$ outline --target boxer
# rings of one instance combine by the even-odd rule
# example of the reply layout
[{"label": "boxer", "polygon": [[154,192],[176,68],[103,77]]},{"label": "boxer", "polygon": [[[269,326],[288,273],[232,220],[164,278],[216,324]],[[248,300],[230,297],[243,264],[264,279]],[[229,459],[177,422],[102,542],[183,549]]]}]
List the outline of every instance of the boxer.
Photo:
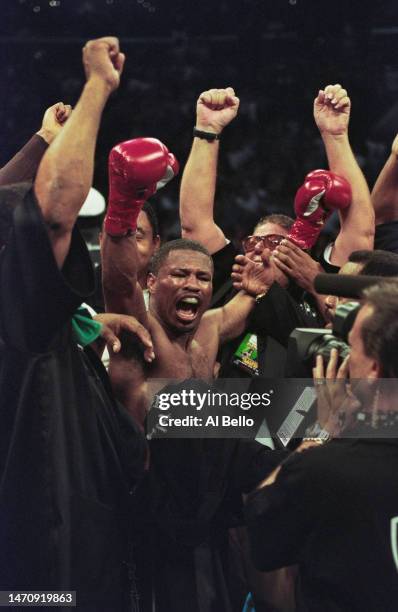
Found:
[{"label": "boxer", "polygon": [[104,226],[103,249],[103,284],[107,309],[136,316],[151,333],[156,358],[151,364],[141,364],[135,357],[129,387],[118,388],[118,368],[125,369],[126,355],[111,356],[111,375],[122,403],[142,420],[145,415],[143,385],[147,378],[171,378],[181,380],[192,377],[207,378],[212,376],[218,348],[221,343],[238,336],[246,326],[246,320],[255,304],[255,296],[263,291],[264,285],[257,282],[255,276],[245,275],[241,284],[242,290],[234,299],[222,308],[207,311],[211,299],[213,266],[208,251],[195,241],[180,240],[165,244],[154,257],[148,280],[150,296],[149,313],[144,308],[142,290],[137,280],[138,260],[136,235],[137,219],[145,198],[155,192],[159,181],[175,172],[176,165],[175,158],[162,143],[153,139],[138,140],[119,144],[110,154],[110,200]]},{"label": "boxer", "polygon": [[[160,237],[156,212],[147,200],[170,181],[179,172],[179,164],[175,157],[167,151],[166,147],[158,140],[151,138],[138,138],[123,143],[114,147],[111,152],[109,160],[109,182],[110,186],[108,212],[105,231],[114,236],[129,231],[136,231],[138,266],[138,280],[144,292],[145,304],[149,304],[149,295],[147,289],[147,277],[150,260],[160,245]],[[129,180],[124,183],[123,178],[128,167],[134,170],[134,181]],[[117,212],[109,214],[109,210]]]}]

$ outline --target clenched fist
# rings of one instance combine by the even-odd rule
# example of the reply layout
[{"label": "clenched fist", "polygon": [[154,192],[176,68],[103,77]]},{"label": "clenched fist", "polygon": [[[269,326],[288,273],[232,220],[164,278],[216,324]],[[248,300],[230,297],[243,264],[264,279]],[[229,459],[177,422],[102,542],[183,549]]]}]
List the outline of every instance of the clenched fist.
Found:
[{"label": "clenched fist", "polygon": [[62,102],[58,102],[47,109],[43,117],[41,128],[38,133],[49,145],[57,135],[61,131],[62,127],[69,117],[72,111],[72,107],[70,105],[66,105]]},{"label": "clenched fist", "polygon": [[83,49],[83,63],[87,80],[97,78],[105,83],[111,92],[118,88],[120,81],[120,77],[124,66],[125,56],[119,49],[119,42],[117,38],[113,37],[104,37],[99,39],[88,41]]},{"label": "clenched fist", "polygon": [[351,103],[346,91],[340,84],[326,86],[324,90],[320,90],[314,102],[314,118],[318,128],[322,134],[329,134],[333,136],[339,136],[347,133],[350,115]]},{"label": "clenched fist", "polygon": [[197,113],[196,128],[200,130],[213,132],[218,134],[236,117],[238,110],[240,101],[235,95],[234,89],[231,87],[224,89],[211,89],[202,93],[199,97],[197,103]]}]

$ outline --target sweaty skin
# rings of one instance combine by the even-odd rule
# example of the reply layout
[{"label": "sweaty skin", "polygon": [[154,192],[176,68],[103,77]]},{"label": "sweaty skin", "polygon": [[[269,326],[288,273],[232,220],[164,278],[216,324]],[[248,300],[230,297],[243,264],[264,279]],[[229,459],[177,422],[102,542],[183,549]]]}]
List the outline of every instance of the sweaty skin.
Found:
[{"label": "sweaty skin", "polygon": [[154,236],[153,230],[147,214],[145,211],[141,210],[137,222],[137,229],[136,236],[139,264],[138,275],[138,279],[142,288],[145,289],[147,280],[148,269],[150,260],[154,253],[160,247],[160,235]]},{"label": "sweaty skin", "polygon": [[126,312],[138,318],[151,334],[156,358],[149,364],[144,362],[139,353],[126,351],[111,356],[110,373],[115,391],[126,407],[142,422],[146,412],[146,382],[148,378],[182,380],[190,378],[212,379],[219,344],[239,336],[244,331],[248,317],[255,303],[254,297],[242,291],[224,307],[207,311],[212,295],[212,261],[206,254],[193,250],[177,249],[170,252],[156,275],[149,274],[147,286],[150,292],[150,307],[148,313],[142,305],[142,291],[136,279],[130,278],[127,284],[125,277],[120,277],[121,265],[133,271],[132,260],[137,260],[135,236],[116,238],[104,235],[104,286],[107,308],[117,308],[117,312]]},{"label": "sweaty skin", "polygon": [[212,269],[210,259],[204,254],[198,251],[171,251],[156,278],[150,276],[148,282],[151,297],[148,318],[148,327],[153,339],[157,358],[153,365],[152,375],[156,377],[169,377],[183,379],[191,377],[206,378],[211,377],[218,345],[218,320],[209,313],[205,314],[210,302],[212,290]]}]

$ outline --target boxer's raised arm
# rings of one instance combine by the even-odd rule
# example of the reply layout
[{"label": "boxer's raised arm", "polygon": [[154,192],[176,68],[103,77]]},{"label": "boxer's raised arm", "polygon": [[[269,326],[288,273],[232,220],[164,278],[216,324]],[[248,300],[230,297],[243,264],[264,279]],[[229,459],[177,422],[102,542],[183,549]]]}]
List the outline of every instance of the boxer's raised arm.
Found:
[{"label": "boxer's raised arm", "polygon": [[225,246],[226,239],[222,230],[214,221],[214,201],[216,188],[217,166],[219,151],[219,139],[208,140],[205,138],[219,137],[224,127],[230,123],[238,112],[239,102],[232,87],[225,89],[213,89],[202,93],[197,102],[196,129],[206,134],[194,137],[191,151],[183,173],[180,192],[180,216],[183,238],[192,239],[202,243],[213,254]]},{"label": "boxer's raised arm", "polygon": [[0,170],[0,186],[26,181],[32,181],[36,175],[40,162],[48,146],[59,132],[71,113],[71,107],[60,102],[48,108],[45,112],[40,130],[34,134],[30,140]]},{"label": "boxer's raised arm", "polygon": [[105,231],[102,236],[101,245],[102,273],[102,281],[106,311],[119,313],[136,317],[139,322],[146,326],[147,318],[142,289],[138,281],[138,268],[139,262],[135,234],[124,236],[110,236]]},{"label": "boxer's raised arm", "polygon": [[349,207],[339,210],[341,228],[332,250],[331,263],[340,266],[344,264],[353,250],[373,249],[375,225],[375,218],[367,183],[351,149],[348,136],[348,131],[351,103],[346,91],[339,85],[328,85],[324,90],[320,90],[314,102],[314,117],[321,134],[325,147],[330,170],[346,179],[350,183],[352,191],[352,201]]},{"label": "boxer's raised arm", "polygon": [[391,153],[379,175],[376,181],[371,194],[372,203],[375,211],[376,219],[376,224],[385,223],[398,220],[398,134],[392,144]]},{"label": "boxer's raised arm", "polygon": [[139,260],[136,239],[137,222],[139,214],[146,200],[155,193],[158,187],[174,176],[178,169],[178,164],[173,156],[159,140],[151,138],[138,138],[117,144],[111,151],[109,157],[109,198],[101,246],[103,285],[106,307],[109,312],[134,315],[142,324],[147,325],[147,317],[142,290],[138,282]]},{"label": "boxer's raised arm", "polygon": [[118,39],[111,37],[106,37],[88,42],[83,50],[83,60],[87,81],[74,111],[59,135],[51,144],[44,156],[39,168],[34,187],[37,199],[47,225],[55,257],[59,267],[62,267],[70,246],[71,234],[79,211],[84,202],[92,183],[95,145],[102,112],[110,93],[118,87],[124,62],[124,55],[120,53]]}]

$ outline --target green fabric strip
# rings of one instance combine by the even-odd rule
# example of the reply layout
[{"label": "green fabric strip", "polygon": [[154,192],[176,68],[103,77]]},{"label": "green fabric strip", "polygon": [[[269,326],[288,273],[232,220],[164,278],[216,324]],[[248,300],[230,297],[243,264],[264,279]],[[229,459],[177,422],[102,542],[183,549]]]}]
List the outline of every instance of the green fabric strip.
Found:
[{"label": "green fabric strip", "polygon": [[101,335],[102,324],[92,319],[87,309],[80,306],[72,318],[72,327],[74,338],[78,344],[84,347],[95,341]]}]

